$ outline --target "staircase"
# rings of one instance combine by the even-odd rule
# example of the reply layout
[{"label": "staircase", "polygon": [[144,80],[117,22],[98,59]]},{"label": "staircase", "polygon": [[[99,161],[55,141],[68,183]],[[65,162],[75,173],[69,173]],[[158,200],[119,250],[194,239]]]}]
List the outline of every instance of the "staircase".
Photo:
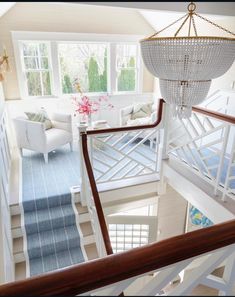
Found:
[{"label": "staircase", "polygon": [[[81,244],[81,248],[83,249],[85,261],[91,260],[97,258],[98,255],[93,232],[87,207],[83,207],[80,202],[75,202],[76,215],[76,219],[80,230],[81,242],[76,242],[77,238],[69,237],[69,243],[74,245],[70,252],[76,257],[76,254]],[[13,242],[13,252],[15,264],[15,280],[25,279],[28,275],[26,269],[26,254],[24,251],[24,243],[23,234],[25,231],[22,227],[21,218],[22,220],[20,213],[15,213],[16,209],[17,209],[16,205],[12,205],[11,211],[14,213],[11,217],[11,221]],[[64,244],[64,236],[60,236],[59,240],[57,241],[57,245],[60,249],[58,255],[63,259],[66,255]],[[31,240],[33,246],[31,252],[37,257],[37,241],[33,241],[35,224],[31,223],[33,224],[27,228],[31,228],[32,233],[28,236],[32,237]],[[76,226],[72,225],[69,225],[69,206],[64,204],[63,208],[66,212],[66,207],[68,211],[68,216],[65,217],[65,221],[67,220],[66,232],[68,232]],[[50,251],[51,245],[50,241],[47,240],[44,245],[46,253],[45,254],[46,259],[50,260],[50,255],[47,251]],[[58,225],[58,234],[65,234],[64,227]],[[47,220],[43,218],[39,223],[40,226],[46,226]],[[46,234],[51,231],[46,229],[40,233],[44,235],[48,235]],[[61,263],[64,267],[69,265],[67,262]],[[56,223],[57,218],[56,216],[51,221]],[[73,260],[76,262],[76,258]]]}]

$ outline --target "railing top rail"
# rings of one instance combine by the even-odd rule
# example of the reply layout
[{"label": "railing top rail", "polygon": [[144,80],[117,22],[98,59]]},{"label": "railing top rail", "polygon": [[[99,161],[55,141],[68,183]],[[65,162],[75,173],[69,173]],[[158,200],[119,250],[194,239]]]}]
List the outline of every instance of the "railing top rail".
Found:
[{"label": "railing top rail", "polygon": [[[87,130],[87,135],[93,135],[107,133],[123,132],[128,131],[150,129],[155,127],[158,126],[162,119],[163,105],[165,103],[164,99],[160,99],[159,102],[158,112],[157,116],[157,120],[153,123],[148,125],[128,126],[119,127],[102,129],[92,130]],[[208,109],[201,107],[194,106],[192,109],[195,112],[199,113],[218,119],[222,121],[232,123],[230,124],[235,124],[235,117],[221,113]]]},{"label": "railing top rail", "polygon": [[0,296],[13,295],[35,296],[62,295],[76,295],[109,285],[119,281],[150,272],[175,263],[230,245],[235,243],[235,219],[227,222],[173,237],[159,242],[136,248],[120,253],[115,254],[102,258],[90,261],[57,271],[48,273],[23,280],[5,284],[0,287]]},{"label": "railing top rail", "polygon": [[110,128],[93,130],[87,130],[87,134],[90,135],[100,134],[107,133],[122,132],[126,131],[141,130],[147,129],[154,128],[159,125],[162,119],[163,109],[163,105],[165,101],[162,99],[159,100],[159,101],[157,117],[156,121],[154,123],[147,125],[129,126],[118,127],[114,128]]},{"label": "railing top rail", "polygon": [[201,107],[196,107],[196,106],[191,108],[195,112],[218,119],[219,120],[233,124],[235,124],[235,117],[211,110]]}]

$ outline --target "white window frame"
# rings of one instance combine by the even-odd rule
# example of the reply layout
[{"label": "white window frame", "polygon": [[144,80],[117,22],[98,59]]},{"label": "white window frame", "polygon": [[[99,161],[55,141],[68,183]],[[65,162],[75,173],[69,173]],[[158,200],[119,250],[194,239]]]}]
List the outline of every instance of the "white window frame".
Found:
[{"label": "white window frame", "polygon": [[[110,51],[108,51],[108,58],[110,62],[108,65],[108,76],[107,80],[108,84],[108,95],[141,94],[143,86],[143,63],[140,57],[140,46],[137,47],[137,57],[139,57],[137,68],[137,85],[135,91],[118,92],[115,90],[116,84],[117,69],[116,68],[116,60],[115,43],[122,43],[139,44],[139,41],[145,37],[142,35],[132,35],[110,34],[77,33],[47,32],[16,31],[11,31],[14,51],[17,74],[20,93],[21,98],[62,98],[70,96],[72,94],[62,94],[62,89],[60,77],[60,69],[58,53],[58,43],[64,43],[68,42],[71,43],[98,42],[109,43],[110,47]],[[51,75],[51,88],[52,96],[28,96],[26,82],[24,77],[21,51],[19,44],[19,41],[50,42],[50,57],[52,70]],[[89,96],[94,97],[102,93],[89,93]]]},{"label": "white window frame", "polygon": [[[22,76],[22,83],[23,87],[22,89],[24,96],[31,98],[48,98],[52,97],[51,95],[35,96],[29,96],[28,93],[28,89],[26,72],[27,72],[31,71],[25,68],[24,57],[22,53],[23,53],[23,43],[27,43],[31,41],[25,40],[23,40],[18,42],[19,49],[20,55],[20,60],[21,66],[22,72],[21,70]],[[53,74],[53,70],[51,60],[52,62],[51,55],[51,45],[49,41],[46,41],[41,40],[37,41],[38,44],[43,43],[44,43],[48,45],[48,63],[49,67],[48,70],[50,77],[51,93],[53,94],[54,89],[53,86],[54,86],[53,81],[54,83]],[[36,68],[35,72],[42,72],[42,70],[37,70]],[[42,80],[41,83],[42,85]],[[42,87],[43,89],[43,84]]]},{"label": "white window frame", "polygon": [[[106,44],[108,49],[107,54],[107,61],[111,61],[110,52],[110,43],[106,41],[100,42],[102,41],[71,41],[67,42],[61,41],[57,41],[57,45],[66,43],[79,44],[85,44],[83,43],[92,44],[92,43],[99,44]],[[107,68],[107,92],[87,92],[83,94],[89,96],[91,96],[95,97],[96,96],[104,95],[108,93],[108,94],[112,94],[111,88],[110,85],[110,72],[111,70],[110,63],[108,63]],[[65,97],[73,95],[77,95],[78,94],[71,93],[67,94],[63,94],[62,90],[61,77],[61,72],[60,63],[58,62],[59,64],[59,73],[60,87],[59,85],[60,91],[60,96]],[[57,50],[58,52],[58,46],[57,46]],[[58,57],[58,61],[59,60],[59,55]],[[57,51],[57,53],[58,56],[58,53]]]}]

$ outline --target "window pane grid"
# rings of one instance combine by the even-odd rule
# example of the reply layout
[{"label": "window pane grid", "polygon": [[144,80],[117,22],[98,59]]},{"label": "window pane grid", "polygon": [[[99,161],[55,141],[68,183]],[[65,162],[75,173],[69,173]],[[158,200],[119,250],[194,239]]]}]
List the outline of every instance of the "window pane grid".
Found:
[{"label": "window pane grid", "polygon": [[48,53],[48,43],[30,42],[23,42],[23,53],[24,71],[26,76],[28,93],[29,96],[44,96],[51,95],[51,81],[50,72],[51,72]]},{"label": "window pane grid", "polygon": [[136,65],[138,64],[137,61],[137,45],[129,44],[120,44],[122,45],[117,45],[116,50],[117,50],[116,61],[117,76],[116,79],[116,88],[118,92],[125,92],[132,91],[130,92],[136,91],[137,87],[137,69]]},{"label": "window pane grid", "polygon": [[109,234],[114,254],[115,253],[121,252],[129,249],[137,247],[142,246],[148,243],[149,235],[149,226],[144,224],[109,224]]},{"label": "window pane grid", "polygon": [[[99,42],[93,41],[81,42],[41,41],[37,40],[29,41],[30,40],[22,41],[18,41],[22,45],[20,48],[22,66],[21,71],[24,75],[20,76],[23,82],[22,95],[35,96],[42,96],[51,95],[51,79],[59,92],[55,91],[56,95],[63,94],[76,94],[77,90],[74,87],[74,80],[78,79],[81,85],[83,93],[88,95],[95,94],[93,95],[121,92],[136,92],[138,89],[141,72],[139,61],[139,48],[137,43],[119,42]],[[51,75],[59,65],[59,74]]]},{"label": "window pane grid", "polygon": [[108,43],[60,43],[58,47],[60,66],[60,72],[62,87],[62,94],[71,94],[77,92],[73,85],[74,80],[77,79],[79,80],[83,93],[106,93],[108,89]]}]

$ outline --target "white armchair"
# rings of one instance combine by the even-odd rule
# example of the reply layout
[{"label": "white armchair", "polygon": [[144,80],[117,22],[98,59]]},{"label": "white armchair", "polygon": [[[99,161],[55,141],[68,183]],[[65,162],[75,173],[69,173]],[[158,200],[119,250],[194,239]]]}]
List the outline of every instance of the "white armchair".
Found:
[{"label": "white armchair", "polygon": [[21,154],[23,154],[23,149],[27,149],[43,153],[45,162],[48,163],[48,153],[61,146],[69,143],[71,151],[73,147],[72,124],[72,118],[70,114],[55,113],[51,116],[52,128],[46,130],[44,123],[28,120],[26,116],[18,117],[13,120],[15,125],[16,137],[18,146],[21,151]]}]

